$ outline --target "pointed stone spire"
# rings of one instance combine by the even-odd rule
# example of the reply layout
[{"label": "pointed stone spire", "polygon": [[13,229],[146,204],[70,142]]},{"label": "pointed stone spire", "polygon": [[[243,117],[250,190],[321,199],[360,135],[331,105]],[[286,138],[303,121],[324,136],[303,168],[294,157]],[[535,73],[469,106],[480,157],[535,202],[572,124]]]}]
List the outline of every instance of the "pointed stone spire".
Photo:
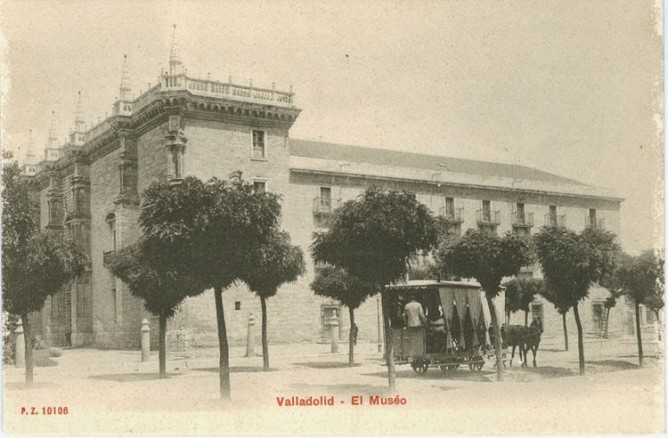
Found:
[{"label": "pointed stone spire", "polygon": [[52,114],[50,126],[48,134],[48,138],[47,147],[50,148],[57,148],[58,139],[56,135],[56,128],[55,111],[52,111]]},{"label": "pointed stone spire", "polygon": [[78,93],[76,109],[75,116],[74,127],[70,135],[70,144],[78,146],[83,145],[85,140],[84,135],[86,131],[85,124],[83,118],[83,114],[81,96],[81,90]]},{"label": "pointed stone spire", "polygon": [[124,55],[123,64],[121,75],[121,80],[120,89],[119,100],[126,100],[126,101],[131,99],[131,87],[128,68],[127,55]]},{"label": "pointed stone spire", "polygon": [[33,139],[32,130],[29,130],[29,137],[27,146],[26,151],[26,159],[25,163],[23,167],[23,174],[27,176],[32,176],[36,174],[37,168],[38,158],[35,153]]},{"label": "pointed stone spire", "polygon": [[184,72],[183,68],[183,64],[179,56],[178,47],[176,39],[176,24],[174,24],[173,27],[172,41],[170,54],[169,67],[169,75],[175,75],[180,74]]},{"label": "pointed stone spire", "polygon": [[119,96],[113,106],[112,114],[113,116],[120,115],[128,116],[132,115],[132,93],[129,75],[129,70],[128,66],[127,55],[124,55],[122,71],[121,72],[121,80]]},{"label": "pointed stone spire", "polygon": [[56,126],[55,111],[52,111],[52,117],[51,124],[49,129],[48,140],[45,152],[45,160],[50,161],[56,161],[60,156],[60,150],[58,146],[58,139],[56,135]]}]

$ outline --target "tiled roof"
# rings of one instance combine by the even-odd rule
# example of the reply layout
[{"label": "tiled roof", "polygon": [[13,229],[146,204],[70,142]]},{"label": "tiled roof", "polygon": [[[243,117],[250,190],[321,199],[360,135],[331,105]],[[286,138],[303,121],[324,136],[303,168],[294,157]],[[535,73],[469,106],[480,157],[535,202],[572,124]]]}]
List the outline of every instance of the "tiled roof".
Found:
[{"label": "tiled roof", "polygon": [[365,163],[393,167],[406,167],[440,171],[450,171],[467,174],[494,177],[514,178],[559,183],[582,185],[586,184],[550,173],[528,167],[516,165],[422,154],[337,144],[323,142],[294,139],[290,139],[290,155],[293,156],[358,163]]}]

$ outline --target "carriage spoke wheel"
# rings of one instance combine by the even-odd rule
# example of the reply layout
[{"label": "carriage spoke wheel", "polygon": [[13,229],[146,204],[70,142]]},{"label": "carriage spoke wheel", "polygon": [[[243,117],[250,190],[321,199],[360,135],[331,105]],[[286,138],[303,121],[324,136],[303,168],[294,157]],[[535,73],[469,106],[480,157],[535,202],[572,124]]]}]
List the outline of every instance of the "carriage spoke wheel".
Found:
[{"label": "carriage spoke wheel", "polygon": [[[480,372],[482,369],[484,365],[484,362],[479,362],[477,363],[473,363],[469,364],[469,369],[473,372]],[[478,360],[483,359],[480,357],[473,357],[475,358],[471,358],[471,360]]]}]

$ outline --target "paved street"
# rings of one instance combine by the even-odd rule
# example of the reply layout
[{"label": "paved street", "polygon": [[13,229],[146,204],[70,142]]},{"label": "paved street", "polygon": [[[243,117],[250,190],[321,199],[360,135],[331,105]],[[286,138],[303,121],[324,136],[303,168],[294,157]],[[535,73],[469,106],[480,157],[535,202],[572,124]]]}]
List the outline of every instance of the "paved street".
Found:
[{"label": "paved street", "polygon": [[[564,352],[560,343],[544,343],[538,354],[538,368],[520,368],[518,359],[506,372],[504,382],[498,383],[491,362],[478,374],[463,368],[447,375],[436,368],[418,376],[406,365],[398,367],[398,393],[407,400],[405,405],[372,405],[372,396],[386,396],[386,372],[375,344],[362,344],[357,347],[357,367],[347,367],[347,344],[341,344],[339,354],[331,354],[326,344],[270,345],[272,371],[263,373],[261,357],[245,358],[243,348],[232,348],[231,355],[232,403],[218,400],[218,352],[213,348],[168,353],[169,380],[157,379],[157,352],[152,352],[151,362],[141,363],[139,352],[80,349],[64,350],[61,356],[52,358],[52,366],[35,368],[35,388],[27,389],[23,386],[24,371],[13,367],[4,368],[4,399],[5,431],[18,434],[26,423],[33,430],[51,434],[82,433],[92,430],[114,434],[145,431],[156,434],[200,433],[204,434],[268,432],[272,434],[291,433],[428,433],[432,434],[497,433],[649,433],[664,430],[663,360],[654,357],[657,347],[655,341],[646,343],[647,366],[638,370],[636,345],[633,338],[612,341],[590,340],[586,343],[587,376],[577,376],[577,345],[572,344],[570,352]],[[280,407],[277,398],[289,399],[293,396],[333,399],[334,406]],[[67,415],[43,415],[42,407],[68,407]],[[39,415],[21,415],[21,408],[33,408]],[[361,396],[362,405],[353,405],[353,396]]]}]

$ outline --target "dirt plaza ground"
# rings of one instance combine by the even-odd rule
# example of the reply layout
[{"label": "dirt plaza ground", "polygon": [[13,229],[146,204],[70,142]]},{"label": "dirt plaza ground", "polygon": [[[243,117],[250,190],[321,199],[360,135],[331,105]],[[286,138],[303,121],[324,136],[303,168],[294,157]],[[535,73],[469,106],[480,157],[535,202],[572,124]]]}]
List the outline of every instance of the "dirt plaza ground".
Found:
[{"label": "dirt plaza ground", "polygon": [[[423,375],[415,374],[407,364],[397,368],[398,394],[406,400],[405,406],[373,404],[373,398],[388,396],[386,371],[375,343],[357,345],[356,367],[347,367],[347,344],[340,344],[340,353],[332,354],[327,344],[270,345],[271,371],[262,373],[262,357],[245,357],[245,348],[231,348],[231,368],[232,402],[218,400],[218,349],[196,349],[168,353],[168,379],[157,379],[157,352],[152,352],[151,362],[140,362],[140,352],[81,349],[63,350],[60,357],[51,358],[51,366],[35,368],[35,387],[27,389],[23,383],[24,370],[10,366],[4,367],[3,382],[4,430],[9,433],[86,434],[220,434],[265,433],[347,434],[351,433],[394,434],[425,433],[431,434],[554,433],[658,433],[665,429],[664,359],[656,357],[658,342],[650,340],[645,343],[646,366],[638,369],[635,337],[612,340],[588,339],[586,343],[587,375],[578,376],[577,344],[566,353],[560,340],[544,341],[538,354],[538,367],[520,368],[518,358],[505,372],[504,382],[497,382],[492,362],[487,363],[481,372],[472,372],[468,368],[445,374],[436,367]],[[286,406],[278,400],[292,400],[294,396],[332,401],[333,405],[313,406]],[[53,407],[53,414],[45,414],[47,407]]]}]

